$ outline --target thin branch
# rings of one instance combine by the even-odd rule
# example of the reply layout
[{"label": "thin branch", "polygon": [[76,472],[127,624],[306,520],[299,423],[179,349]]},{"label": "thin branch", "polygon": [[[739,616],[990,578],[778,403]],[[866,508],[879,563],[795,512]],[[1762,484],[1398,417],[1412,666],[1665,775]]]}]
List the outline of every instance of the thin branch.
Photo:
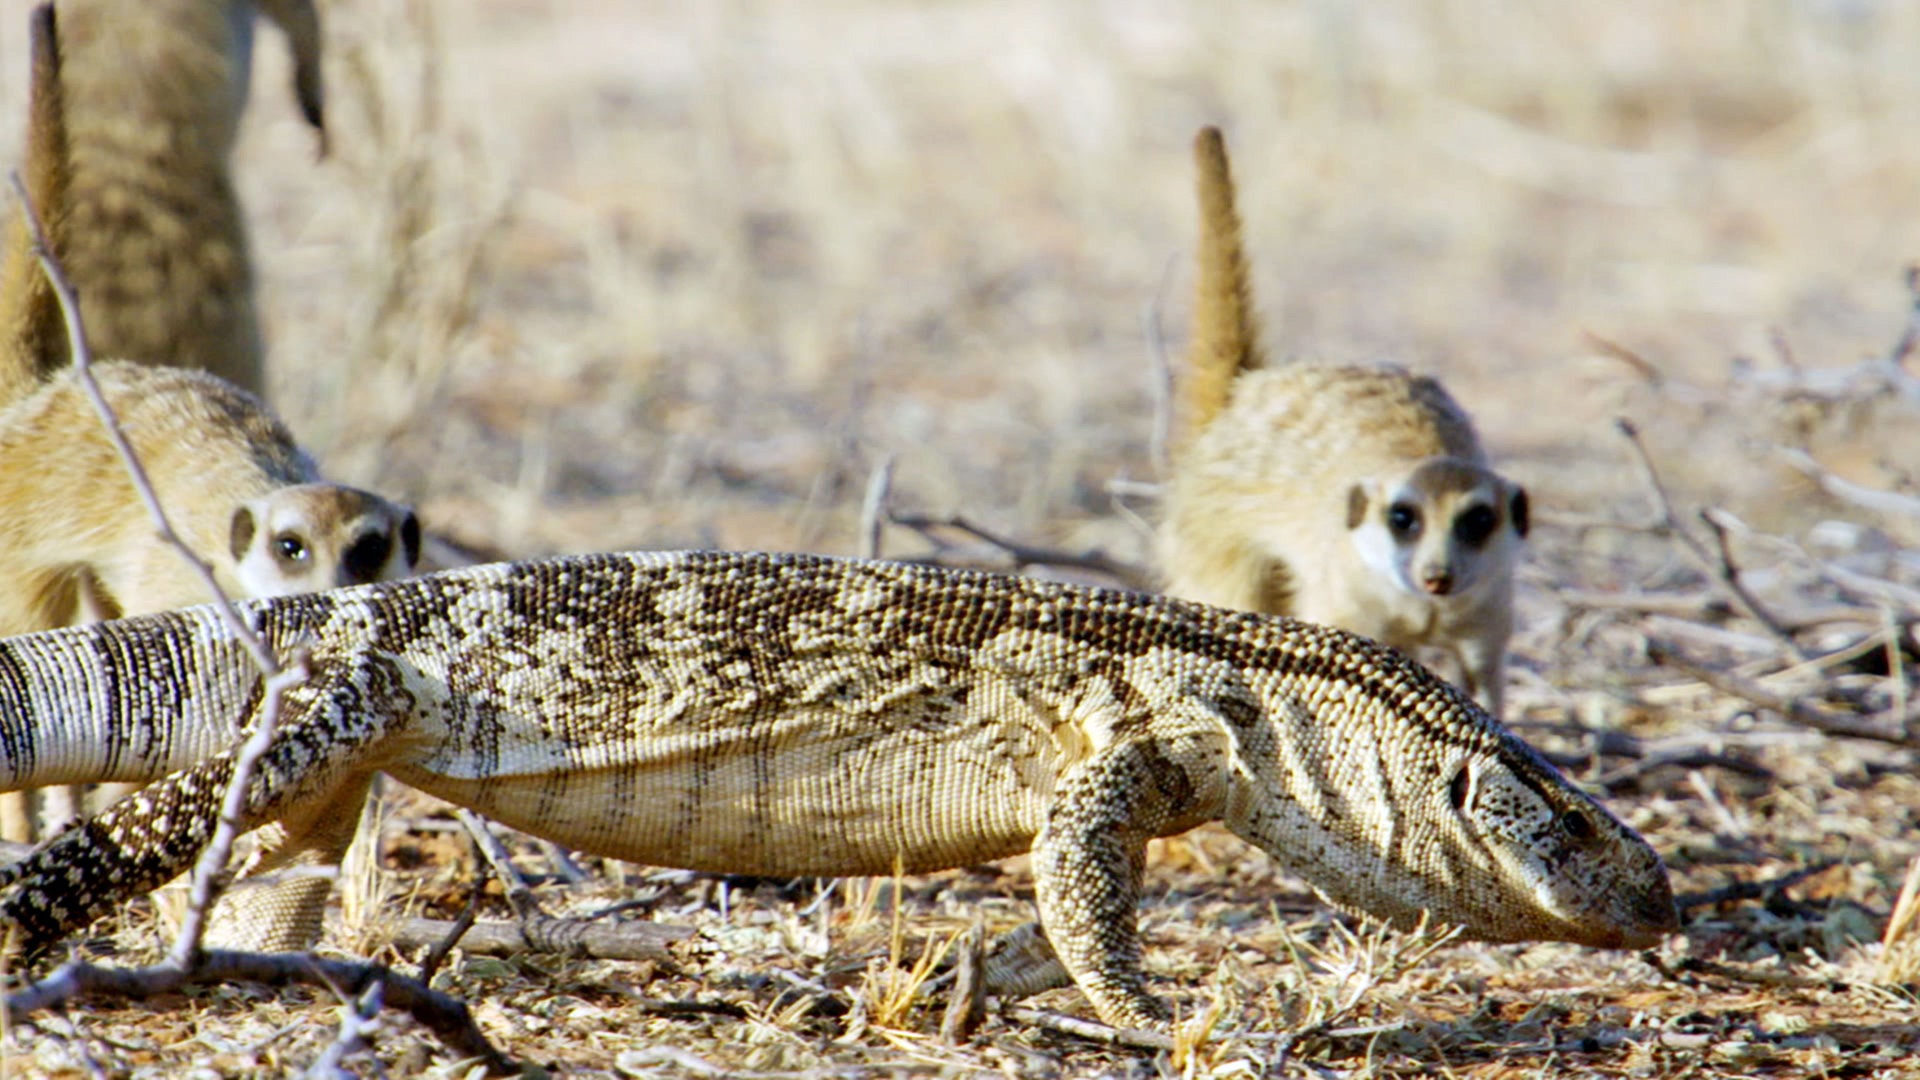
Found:
[{"label": "thin branch", "polygon": [[1104,1045],[1151,1051],[1172,1051],[1174,1044],[1173,1036],[1161,1032],[1115,1027],[1099,1021],[1084,1019],[1053,1011],[1029,1006],[1011,1005],[1002,1008],[1001,1013],[1009,1020]]},{"label": "thin branch", "polygon": [[890,453],[875,468],[869,477],[861,510],[861,556],[868,559],[882,558],[882,537],[886,522],[885,511],[893,476],[894,458]]},{"label": "thin branch", "polygon": [[1891,731],[1882,726],[1855,720],[1817,708],[1799,699],[1784,697],[1749,679],[1708,668],[1657,642],[1649,641],[1647,654],[1653,662],[1675,668],[1715,690],[1773,712],[1794,723],[1833,735],[1904,746],[1920,745],[1906,730]]},{"label": "thin branch", "polygon": [[1675,906],[1683,912],[1697,908],[1742,901],[1764,899],[1806,879],[1823,873],[1839,864],[1832,859],[1792,871],[1774,878],[1760,881],[1741,882],[1718,889],[1697,893],[1685,894],[1675,897]]},{"label": "thin branch", "polygon": [[1173,261],[1170,257],[1165,266],[1155,295],[1144,314],[1145,331],[1154,361],[1154,376],[1150,386],[1153,412],[1149,446],[1150,460],[1157,474],[1162,477],[1171,476],[1171,449],[1173,442],[1175,375],[1161,319],[1161,307],[1172,273]]},{"label": "thin branch", "polygon": [[1658,504],[1661,526],[1679,540],[1683,549],[1694,558],[1700,567],[1721,584],[1743,611],[1781,640],[1797,659],[1804,660],[1805,656],[1792,635],[1792,631],[1771,614],[1745,586],[1737,566],[1733,563],[1721,526],[1710,518],[1707,522],[1714,530],[1720,544],[1720,554],[1717,559],[1692,533],[1682,526],[1669,493],[1648,450],[1631,419],[1616,418],[1616,426],[1634,450],[1644,477]]},{"label": "thin branch", "polygon": [[[958,515],[946,517],[904,512],[889,512],[888,519],[894,524],[911,529],[937,544],[942,544],[934,532],[944,527],[969,535],[1003,552],[1020,568],[1032,566],[1053,566],[1091,571],[1110,577],[1128,589],[1143,590],[1149,587],[1150,575],[1141,567],[1112,557],[1099,550],[1076,552],[1026,545],[991,532]],[[943,562],[940,552],[930,561]]]},{"label": "thin branch", "polygon": [[982,974],[985,959],[986,939],[984,923],[976,913],[975,921],[965,936],[956,946],[954,976],[941,1023],[941,1039],[951,1045],[957,1045],[966,1041],[977,1025],[985,1010],[986,987]]},{"label": "thin branch", "polygon": [[256,665],[269,679],[280,671],[277,660],[240,616],[215,576],[210,565],[195,554],[174,529],[122,427],[91,371],[92,355],[81,316],[76,290],[53,254],[41,220],[28,195],[17,169],[8,175],[21,206],[31,240],[31,250],[48,279],[61,308],[70,341],[74,374],[94,407],[109,438],[128,471],[134,487],[154,523],[161,540],[178,551],[203,580],[224,622],[251,654]]},{"label": "thin branch", "polygon": [[305,682],[309,675],[306,651],[297,649],[290,663],[266,679],[263,700],[255,726],[236,754],[232,776],[225,792],[215,833],[198,858],[191,878],[190,897],[187,913],[166,962],[185,971],[193,969],[202,944],[209,912],[221,889],[234,843],[244,830],[241,823],[252,778],[258,764],[270,750],[278,727],[287,691]]},{"label": "thin branch", "polygon": [[456,944],[463,952],[473,955],[511,956],[545,952],[580,958],[629,961],[662,959],[670,955],[670,945],[696,936],[693,928],[645,921],[609,922],[590,917],[564,919],[545,916],[538,932],[530,934],[528,925],[518,921],[475,920],[455,939],[452,934],[468,917],[455,920],[443,920],[418,917],[408,919],[390,929],[392,944],[405,948],[434,948],[444,943],[449,950]]},{"label": "thin branch", "polygon": [[353,1074],[343,1066],[347,1056],[367,1047],[367,1038],[378,1027],[378,1016],[382,1002],[384,983],[375,980],[357,999],[344,1000],[339,1032],[335,1039],[307,1071],[306,1075],[313,1080],[328,1078],[353,1079]]},{"label": "thin branch", "polygon": [[90,999],[151,1000],[189,988],[247,981],[273,986],[306,985],[361,994],[376,981],[384,984],[385,1005],[407,1012],[458,1055],[477,1060],[495,1075],[513,1074],[519,1068],[492,1045],[478,1029],[465,1003],[380,965],[322,958],[307,954],[266,954],[206,949],[191,972],[163,964],[135,969],[69,963],[45,979],[7,997],[6,1012],[11,1023],[21,1023],[31,1013]]},{"label": "thin branch", "polygon": [[1848,481],[1827,469],[1804,450],[1776,445],[1774,452],[1783,462],[1812,480],[1821,491],[1843,502],[1883,515],[1914,519],[1920,519],[1920,498],[1871,488]]}]

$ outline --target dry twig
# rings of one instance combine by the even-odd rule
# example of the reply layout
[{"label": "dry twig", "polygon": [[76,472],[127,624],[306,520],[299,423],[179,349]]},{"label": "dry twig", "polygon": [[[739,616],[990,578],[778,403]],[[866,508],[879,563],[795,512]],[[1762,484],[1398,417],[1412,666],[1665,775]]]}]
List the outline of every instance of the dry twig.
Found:
[{"label": "dry twig", "polygon": [[1641,439],[1636,426],[1627,418],[1618,418],[1615,425],[1633,448],[1645,479],[1658,505],[1660,526],[1679,540],[1683,549],[1711,576],[1720,583],[1740,608],[1776,636],[1800,659],[1806,659],[1793,636],[1793,631],[1772,614],[1746,587],[1732,558],[1722,526],[1703,513],[1703,517],[1714,532],[1719,543],[1719,554],[1717,558],[1680,522],[1667,489],[1648,450]]},{"label": "dry twig", "polygon": [[1716,690],[1773,712],[1795,723],[1829,734],[1903,746],[1919,745],[1905,729],[1894,730],[1820,709],[1800,699],[1784,697],[1749,679],[1727,672],[1717,671],[1697,663],[1661,643],[1649,641],[1648,657],[1656,663],[1673,667]]},{"label": "dry twig", "polygon": [[1145,568],[1114,558],[1099,550],[1077,552],[1026,545],[991,532],[958,515],[943,517],[918,513],[889,512],[887,518],[891,523],[911,529],[936,544],[937,550],[922,561],[943,565],[978,565],[978,561],[953,557],[951,546],[943,542],[936,532],[941,529],[951,529],[969,535],[1002,552],[1020,569],[1035,566],[1054,566],[1095,572],[1110,577],[1127,589],[1144,590],[1151,587],[1151,574]]}]

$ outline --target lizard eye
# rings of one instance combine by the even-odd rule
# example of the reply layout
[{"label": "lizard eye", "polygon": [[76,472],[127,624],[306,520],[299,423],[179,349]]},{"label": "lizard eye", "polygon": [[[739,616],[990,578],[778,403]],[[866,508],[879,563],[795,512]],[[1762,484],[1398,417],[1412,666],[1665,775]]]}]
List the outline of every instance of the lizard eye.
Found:
[{"label": "lizard eye", "polygon": [[1418,508],[1406,503],[1396,503],[1389,507],[1386,518],[1389,529],[1397,539],[1410,539],[1418,535],[1421,524]]},{"label": "lizard eye", "polygon": [[1587,815],[1578,811],[1569,811],[1560,817],[1560,826],[1567,836],[1576,841],[1584,843],[1594,838],[1596,831],[1594,824]]},{"label": "lizard eye", "polygon": [[1449,799],[1454,809],[1458,812],[1464,812],[1470,795],[1470,778],[1467,768],[1463,766],[1454,776],[1449,785]]},{"label": "lizard eye", "polygon": [[305,562],[309,555],[309,550],[305,542],[297,533],[285,532],[275,537],[273,543],[275,553],[281,560],[289,562]]}]

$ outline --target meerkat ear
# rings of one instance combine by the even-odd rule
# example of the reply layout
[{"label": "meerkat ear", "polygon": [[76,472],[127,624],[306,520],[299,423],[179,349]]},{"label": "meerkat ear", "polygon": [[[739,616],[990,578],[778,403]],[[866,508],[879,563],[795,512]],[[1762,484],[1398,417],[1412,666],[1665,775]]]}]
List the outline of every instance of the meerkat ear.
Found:
[{"label": "meerkat ear", "polygon": [[418,566],[421,544],[421,529],[416,515],[409,510],[401,526],[401,538],[408,570],[413,570]]},{"label": "meerkat ear", "polygon": [[1510,498],[1509,513],[1516,533],[1523,538],[1527,536],[1530,526],[1530,513],[1528,496],[1524,488],[1516,486]]},{"label": "meerkat ear", "polygon": [[237,560],[243,559],[247,550],[250,546],[257,526],[251,508],[243,505],[234,512],[230,528],[229,546],[232,556]]},{"label": "meerkat ear", "polygon": [[1351,530],[1359,527],[1365,521],[1368,503],[1368,498],[1363,485],[1356,483],[1350,489],[1348,497],[1347,527]]}]

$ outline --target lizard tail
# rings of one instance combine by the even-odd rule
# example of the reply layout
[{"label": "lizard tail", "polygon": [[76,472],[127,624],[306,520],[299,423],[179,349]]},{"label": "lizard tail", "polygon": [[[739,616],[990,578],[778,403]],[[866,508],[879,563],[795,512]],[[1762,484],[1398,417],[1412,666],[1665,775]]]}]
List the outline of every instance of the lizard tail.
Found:
[{"label": "lizard tail", "polygon": [[[35,256],[24,212],[19,212],[8,233],[4,262],[0,267],[0,408],[25,396],[67,361],[68,343],[58,301]],[[30,15],[30,87],[23,181],[29,199],[47,231],[49,243],[59,252],[71,172],[63,101],[60,85],[61,59],[55,12],[50,3],[37,5]]]},{"label": "lizard tail", "polygon": [[1189,442],[1225,408],[1239,374],[1263,366],[1257,322],[1252,309],[1251,287],[1227,150],[1220,129],[1210,126],[1201,129],[1194,142],[1200,229],[1195,301],[1184,375],[1182,439]]}]

